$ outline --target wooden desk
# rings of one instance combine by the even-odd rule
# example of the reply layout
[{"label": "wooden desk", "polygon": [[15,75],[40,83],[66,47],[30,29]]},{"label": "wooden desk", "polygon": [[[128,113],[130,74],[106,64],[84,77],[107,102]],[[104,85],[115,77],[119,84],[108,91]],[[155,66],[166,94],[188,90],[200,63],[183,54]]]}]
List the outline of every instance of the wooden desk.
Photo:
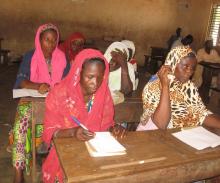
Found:
[{"label": "wooden desk", "polygon": [[[126,98],[124,102],[115,106],[115,121],[119,123],[124,122],[139,122],[140,116],[142,113],[142,104],[141,99],[138,92],[134,92],[131,96]],[[36,124],[41,124],[43,123],[45,107],[45,98],[33,98],[29,97],[27,98],[23,98],[20,100],[24,101],[28,101],[32,103],[32,134],[35,134]],[[35,135],[32,135],[32,155],[33,159],[32,176],[32,182],[35,182],[36,174],[36,146]],[[135,126],[129,125],[128,124],[128,128],[131,130],[135,128]]]},{"label": "wooden desk", "polygon": [[90,157],[84,143],[72,138],[60,138],[54,139],[55,146],[60,162],[62,168],[65,175],[65,183],[82,183],[80,182],[101,183],[134,182],[155,183],[166,182],[166,183],[189,182],[208,178],[220,175],[220,147],[198,151],[181,142],[171,135],[170,131],[154,130],[156,131],[140,132],[129,132],[125,138],[119,141],[126,147],[127,151],[126,155],[119,156],[94,158]]},{"label": "wooden desk", "polygon": [[199,64],[203,66],[203,72],[202,74],[203,82],[200,88],[199,87],[199,91],[201,98],[202,98],[204,103],[207,104],[209,101],[209,92],[211,88],[212,90],[211,86],[212,78],[214,74],[214,73],[219,72],[220,72],[220,64],[218,63],[211,63],[203,61],[199,63]]}]

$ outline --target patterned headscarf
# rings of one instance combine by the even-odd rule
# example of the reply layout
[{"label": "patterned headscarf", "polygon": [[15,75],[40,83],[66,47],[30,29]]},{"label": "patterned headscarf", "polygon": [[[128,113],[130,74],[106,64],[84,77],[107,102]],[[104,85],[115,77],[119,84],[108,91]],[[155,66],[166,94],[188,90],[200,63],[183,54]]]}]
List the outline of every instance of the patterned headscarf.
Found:
[{"label": "patterned headscarf", "polygon": [[182,58],[187,57],[190,53],[194,53],[192,54],[196,55],[189,46],[180,46],[173,48],[168,54],[166,59],[165,61],[165,65],[169,65],[171,68],[173,74],[177,65],[182,59]]},{"label": "patterned headscarf", "polygon": [[[176,78],[170,81],[170,91],[171,113],[171,118],[168,127],[170,128],[196,126],[202,124],[206,116],[212,112],[207,110],[201,99],[199,95],[198,90],[195,86],[190,80],[184,83],[179,82]],[[146,85],[144,89],[142,94],[143,104],[143,109],[144,111],[141,117],[141,121],[142,125],[145,125],[154,113],[160,101],[161,89],[160,81],[158,77],[154,75]],[[183,58],[188,57],[190,53],[196,54],[187,46],[181,46],[175,48],[170,51],[165,61],[165,65],[171,66],[172,72],[173,74],[178,63],[180,63]]]}]

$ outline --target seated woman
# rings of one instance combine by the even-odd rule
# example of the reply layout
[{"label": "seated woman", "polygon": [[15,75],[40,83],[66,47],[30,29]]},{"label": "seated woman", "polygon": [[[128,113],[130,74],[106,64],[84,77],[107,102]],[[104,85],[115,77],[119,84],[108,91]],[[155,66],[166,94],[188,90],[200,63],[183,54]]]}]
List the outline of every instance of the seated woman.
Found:
[{"label": "seated woman", "polygon": [[135,88],[135,72],[133,67],[132,64],[128,63],[128,60],[129,52],[126,45],[120,42],[113,42],[107,49],[104,55],[110,65],[109,83],[109,87],[111,91],[120,91],[124,94],[126,95],[131,93]]},{"label": "seated woman", "polygon": [[[213,41],[211,40],[207,40],[204,45],[204,48],[199,49],[197,53],[197,57],[198,63],[202,61],[204,61],[212,63],[220,63],[220,57],[218,53],[214,48],[213,45]],[[195,72],[193,76],[193,82],[197,85],[195,86],[200,87],[203,81],[202,80],[203,66],[202,66],[198,64],[196,68]],[[213,78],[212,81],[212,86],[216,87],[217,85],[216,78]]]},{"label": "seated woman", "polygon": [[[55,181],[63,182],[63,173],[59,163],[55,148],[52,144],[52,138],[70,136],[79,140],[84,141],[88,140],[94,137],[94,132],[107,130],[114,126],[113,131],[123,135],[123,129],[116,126],[115,127],[113,118],[114,112],[113,103],[108,86],[109,65],[101,52],[91,49],[85,49],[77,55],[68,75],[62,82],[51,90],[46,100],[46,109],[44,125],[43,139],[50,148],[49,154],[43,165],[43,181],[46,183],[52,183]],[[78,126],[72,121],[71,116],[75,117],[91,131],[86,131],[81,127]]]},{"label": "seated woman", "polygon": [[76,55],[84,48],[85,42],[86,41],[84,36],[80,33],[78,32],[74,32],[76,33],[71,34],[64,42],[59,45],[59,49],[63,51],[65,53],[66,57],[70,64],[72,64],[74,61]]},{"label": "seated woman", "polygon": [[140,124],[136,130],[146,130],[159,128],[162,129],[170,128],[187,127],[191,127],[201,125],[203,125],[215,128],[220,128],[220,117],[214,114],[207,110],[200,97],[197,89],[190,79],[195,70],[197,62],[196,58],[196,54],[188,47],[180,46],[182,47],[177,47],[170,51],[165,61],[165,64],[161,68],[157,74],[152,77],[146,85],[143,91],[143,109],[144,109]]},{"label": "seated woman", "polygon": [[[46,24],[39,27],[36,34],[35,41],[35,49],[27,53],[24,57],[19,69],[17,76],[16,82],[14,88],[21,88],[34,89],[43,94],[47,92],[55,85],[60,82],[62,78],[68,71],[68,67],[66,62],[65,55],[57,48],[59,37],[58,29],[54,25],[50,24]],[[32,107],[30,102],[19,102],[17,109],[13,133],[14,140],[12,148],[12,159],[13,165],[15,169],[15,178],[14,183],[23,182],[23,170],[26,168],[27,173],[30,173],[31,145],[30,146],[31,119]]]}]

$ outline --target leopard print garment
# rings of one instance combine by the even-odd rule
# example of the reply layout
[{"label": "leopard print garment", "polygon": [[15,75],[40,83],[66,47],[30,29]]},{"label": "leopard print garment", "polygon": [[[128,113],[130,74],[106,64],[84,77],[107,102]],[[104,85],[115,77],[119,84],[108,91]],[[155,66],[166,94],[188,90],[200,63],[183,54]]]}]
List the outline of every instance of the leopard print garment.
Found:
[{"label": "leopard print garment", "polygon": [[[170,90],[171,112],[171,119],[168,125],[168,128],[187,127],[201,125],[208,114],[211,114],[211,112],[207,110],[201,99],[199,95],[198,90],[194,84],[190,80],[186,83],[182,83],[174,79],[170,81]],[[160,99],[161,89],[160,82],[159,78],[155,75],[146,85],[143,91],[142,95],[143,103],[143,107],[144,111],[141,117],[141,121],[142,125],[145,125],[156,109],[159,103]],[[183,47],[178,47],[172,50],[168,55],[165,62],[166,65],[170,65],[173,73],[176,67],[177,63],[179,63],[181,59],[193,51],[189,47],[185,47],[181,46]]]}]

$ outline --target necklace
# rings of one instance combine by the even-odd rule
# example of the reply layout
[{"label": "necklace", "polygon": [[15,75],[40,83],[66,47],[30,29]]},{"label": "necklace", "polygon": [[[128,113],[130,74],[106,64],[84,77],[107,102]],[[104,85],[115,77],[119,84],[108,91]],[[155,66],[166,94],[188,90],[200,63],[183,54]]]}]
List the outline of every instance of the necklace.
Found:
[{"label": "necklace", "polygon": [[95,96],[95,94],[93,94],[90,98],[86,105],[87,111],[90,112],[92,108]]},{"label": "necklace", "polygon": [[46,59],[46,61],[47,65],[51,64],[51,59]]}]

